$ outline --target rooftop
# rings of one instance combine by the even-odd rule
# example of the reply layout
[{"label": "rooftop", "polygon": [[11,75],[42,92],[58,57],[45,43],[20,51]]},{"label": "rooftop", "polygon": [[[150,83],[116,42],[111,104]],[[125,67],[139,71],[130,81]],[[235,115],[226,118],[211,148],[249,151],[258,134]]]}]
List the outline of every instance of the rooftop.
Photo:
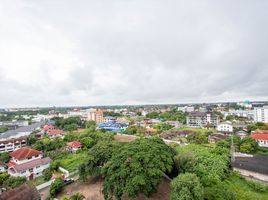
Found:
[{"label": "rooftop", "polygon": [[268,140],[268,134],[251,134],[250,137],[256,140]]},{"label": "rooftop", "polygon": [[29,157],[36,156],[41,154],[43,153],[39,151],[28,147],[24,147],[17,149],[9,154],[11,155],[9,156],[13,157],[18,160],[23,160]]}]

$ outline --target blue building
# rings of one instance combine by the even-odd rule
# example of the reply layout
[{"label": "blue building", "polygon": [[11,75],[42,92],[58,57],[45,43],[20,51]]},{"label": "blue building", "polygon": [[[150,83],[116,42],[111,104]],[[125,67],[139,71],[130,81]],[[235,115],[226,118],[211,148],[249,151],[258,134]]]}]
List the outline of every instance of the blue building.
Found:
[{"label": "blue building", "polygon": [[97,128],[100,129],[105,129],[106,131],[115,132],[121,132],[125,131],[128,127],[128,124],[120,123],[108,122],[106,123],[101,123],[97,125]]}]

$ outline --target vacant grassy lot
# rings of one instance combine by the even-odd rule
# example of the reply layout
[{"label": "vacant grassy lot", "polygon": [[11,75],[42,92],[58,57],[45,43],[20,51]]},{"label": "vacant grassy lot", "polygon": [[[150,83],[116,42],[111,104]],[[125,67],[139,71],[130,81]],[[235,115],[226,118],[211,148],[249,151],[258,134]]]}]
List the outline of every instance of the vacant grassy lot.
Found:
[{"label": "vacant grassy lot", "polygon": [[264,189],[265,190],[261,192],[255,185],[255,187],[251,185],[252,181],[248,181],[243,178],[236,175],[232,175],[227,179],[225,181],[229,187],[234,193],[237,200],[267,200],[268,198],[268,188],[266,185],[266,190]]},{"label": "vacant grassy lot", "polygon": [[60,159],[59,158],[60,166],[61,166],[66,169],[70,172],[72,172],[78,169],[79,166],[86,161],[87,155],[88,155],[87,152],[83,151],[82,152],[76,153],[72,153],[68,154]]}]

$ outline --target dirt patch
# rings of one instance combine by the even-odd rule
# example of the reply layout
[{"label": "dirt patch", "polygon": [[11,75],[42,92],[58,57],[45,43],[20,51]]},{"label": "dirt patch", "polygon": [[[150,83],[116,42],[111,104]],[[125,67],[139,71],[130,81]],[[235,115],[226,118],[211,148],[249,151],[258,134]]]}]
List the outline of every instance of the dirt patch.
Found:
[{"label": "dirt patch", "polygon": [[[98,178],[94,178],[85,183],[77,181],[76,182],[65,187],[63,191],[57,196],[58,199],[62,199],[62,197],[67,196],[69,197],[74,194],[78,192],[84,195],[86,199],[87,200],[104,200],[103,194],[102,193],[102,189],[103,179],[99,177]],[[162,181],[159,185],[156,193],[154,193],[149,197],[147,197],[143,194],[138,195],[138,197],[134,198],[129,198],[125,196],[122,197],[122,200],[167,200],[169,199],[170,187],[170,181],[165,178],[164,177]]]},{"label": "dirt patch", "polygon": [[92,178],[92,179],[85,183],[84,183],[77,181],[65,187],[63,191],[57,196],[58,199],[62,199],[62,197],[67,196],[69,197],[70,196],[78,192],[84,195],[86,199],[87,200],[104,200],[102,193],[102,187],[103,179],[101,178]]},{"label": "dirt patch", "polygon": [[114,140],[120,142],[130,142],[135,140],[136,138],[136,136],[129,135],[123,134],[118,134],[114,136]]}]

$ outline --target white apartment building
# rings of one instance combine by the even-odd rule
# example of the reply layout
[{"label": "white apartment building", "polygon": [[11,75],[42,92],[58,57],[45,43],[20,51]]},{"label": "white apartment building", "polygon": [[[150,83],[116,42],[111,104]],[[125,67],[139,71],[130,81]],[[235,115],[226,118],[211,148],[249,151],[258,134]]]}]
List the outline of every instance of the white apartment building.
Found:
[{"label": "white apartment building", "polygon": [[223,123],[218,124],[216,129],[218,130],[216,131],[223,132],[229,132],[229,133],[233,132],[233,127],[231,122],[227,121],[225,122],[221,122]]},{"label": "white apartment building", "polygon": [[219,121],[219,116],[216,115],[211,113],[201,112],[190,112],[188,116],[187,117],[187,126],[190,127],[205,127],[209,125],[216,126],[218,125]]},{"label": "white apartment building", "polygon": [[0,153],[5,152],[11,152],[15,150],[16,149],[26,146],[26,142],[27,138],[25,137],[20,137],[22,138],[12,139],[8,140],[0,141]]},{"label": "white apartment building", "polygon": [[254,108],[254,121],[257,122],[261,122],[268,123],[268,106],[263,106],[265,107],[258,107]]},{"label": "white apartment building", "polygon": [[187,112],[193,112],[194,111],[194,107],[192,106],[181,106],[183,107],[178,107],[178,111]]}]

